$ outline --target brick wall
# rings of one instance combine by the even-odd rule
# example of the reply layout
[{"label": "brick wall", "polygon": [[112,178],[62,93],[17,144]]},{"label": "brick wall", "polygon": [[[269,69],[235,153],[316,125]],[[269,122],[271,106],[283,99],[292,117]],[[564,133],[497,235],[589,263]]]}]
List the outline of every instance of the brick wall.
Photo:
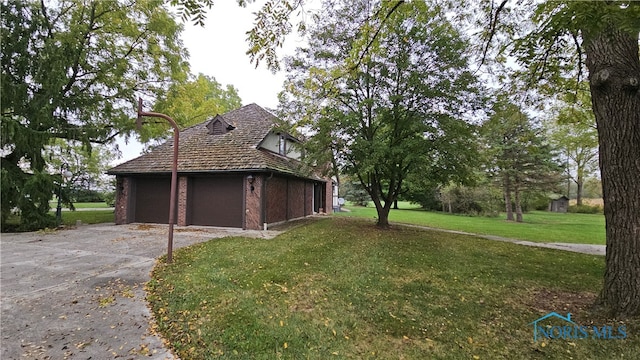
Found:
[{"label": "brick wall", "polygon": [[188,193],[188,177],[184,176],[179,176],[177,190],[178,194],[177,203],[177,225],[182,226],[187,226],[187,207],[188,203],[187,199]]},{"label": "brick wall", "polygon": [[300,218],[304,216],[304,204],[305,198],[304,189],[305,183],[303,180],[295,179],[288,179],[288,190],[287,194],[288,198],[287,205],[287,219],[293,219]]},{"label": "brick wall", "polygon": [[[311,215],[313,214],[313,206],[314,186],[312,182],[299,179],[274,176],[267,180],[270,175],[254,175],[253,191],[250,184],[244,177],[244,199],[245,203],[244,228],[259,230],[263,228],[263,222],[274,223]],[[133,194],[134,178],[118,176],[116,182],[115,220],[116,224],[125,224],[130,222],[134,209],[128,207],[132,204],[129,199]],[[178,179],[177,224],[181,226],[187,225],[188,219],[188,192],[189,178],[181,175]],[[332,184],[328,182],[325,189],[325,200],[326,207],[322,209],[327,213],[332,213]],[[262,207],[264,203],[266,207],[266,219],[263,218]],[[266,194],[263,194],[264,184],[266,180]]]},{"label": "brick wall", "polygon": [[287,179],[285,178],[275,176],[267,180],[266,210],[267,223],[281,222],[287,220],[287,211],[286,207],[287,203]]},{"label": "brick wall", "polygon": [[131,179],[128,177],[124,177],[116,176],[116,188],[115,211],[115,223],[119,225],[128,223],[128,212],[129,196],[131,196]]},{"label": "brick wall", "polygon": [[245,216],[244,229],[259,230],[263,229],[262,208],[262,202],[263,182],[266,175],[254,175],[254,181],[251,186],[245,176]]},{"label": "brick wall", "polygon": [[332,180],[330,179],[326,179],[325,190],[325,208],[324,210],[326,214],[332,214],[333,210],[333,189]]}]

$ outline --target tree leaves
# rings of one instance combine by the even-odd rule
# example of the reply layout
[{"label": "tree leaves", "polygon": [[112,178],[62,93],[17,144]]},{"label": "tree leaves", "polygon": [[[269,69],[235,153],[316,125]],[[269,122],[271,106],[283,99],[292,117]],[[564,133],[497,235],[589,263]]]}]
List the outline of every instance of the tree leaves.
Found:
[{"label": "tree leaves", "polygon": [[[81,2],[76,0],[64,0],[56,2],[32,2],[10,1],[1,4],[2,31],[13,35],[3,38],[2,47],[1,103],[2,121],[2,166],[10,169],[3,180],[11,183],[10,187],[24,189],[26,174],[45,171],[47,160],[43,156],[43,149],[55,139],[79,141],[89,148],[89,143],[107,143],[120,133],[126,134],[132,130],[136,96],[156,97],[162,94],[172,81],[185,79],[188,67],[182,58],[183,51],[179,35],[181,28],[158,0],[134,0]],[[12,209],[20,204],[19,200],[2,197],[3,209]],[[30,211],[36,209],[44,216],[48,208],[30,207]]]},{"label": "tree leaves", "polygon": [[[202,122],[218,114],[222,114],[241,107],[241,100],[236,89],[232,84],[224,87],[213,78],[200,73],[198,76],[187,81],[173,84],[164,96],[160,97],[154,105],[153,111],[168,114],[174,119],[182,129]],[[152,141],[160,141],[167,136],[168,127],[166,122],[145,124],[139,131],[141,141],[146,143]]]},{"label": "tree leaves", "polygon": [[444,179],[452,175],[455,167],[446,168],[442,165],[462,160],[461,152],[472,152],[476,148],[470,144],[471,127],[462,119],[481,103],[474,77],[468,72],[466,59],[462,54],[466,45],[442,13],[421,2],[380,8],[374,2],[334,3],[331,8],[325,8],[325,16],[310,30],[309,49],[299,49],[296,57],[288,60],[287,64],[292,73],[286,86],[292,100],[282,108],[292,114],[304,114],[297,124],[301,132],[311,136],[307,143],[308,160],[334,164],[335,171],[351,175],[360,182],[370,195],[378,210],[380,223],[386,226],[386,216],[391,205],[401,191],[403,183],[410,174],[429,178],[438,170]]},{"label": "tree leaves", "polygon": [[[249,48],[246,53],[249,55],[251,62],[254,62],[257,68],[261,61],[265,61],[268,68],[274,72],[280,70],[280,65],[276,55],[276,48],[282,47],[285,37],[292,32],[292,25],[289,20],[292,14],[296,9],[300,8],[303,2],[302,0],[269,0],[263,6],[255,15],[254,27],[247,32],[247,41],[249,44]],[[298,30],[306,28],[304,23],[299,23]]]},{"label": "tree leaves", "polygon": [[[555,162],[555,155],[540,130],[533,127],[527,115],[517,106],[503,98],[494,105],[493,114],[489,120],[483,124],[482,132],[485,149],[486,165],[485,169],[489,177],[496,179],[498,184],[502,187],[508,207],[511,207],[511,191],[516,194],[515,202],[517,211],[521,211],[519,193],[525,191],[548,190],[553,188],[559,180],[559,166]],[[521,220],[521,212],[519,216]]]}]

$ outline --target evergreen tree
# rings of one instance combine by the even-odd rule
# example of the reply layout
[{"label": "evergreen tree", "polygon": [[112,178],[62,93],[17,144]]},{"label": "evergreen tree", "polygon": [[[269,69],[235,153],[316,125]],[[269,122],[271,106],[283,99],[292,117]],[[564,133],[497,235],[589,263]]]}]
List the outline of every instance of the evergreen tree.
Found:
[{"label": "evergreen tree", "polygon": [[54,218],[48,215],[48,201],[52,196],[55,182],[61,181],[59,174],[49,175],[44,149],[56,139],[79,141],[89,150],[93,144],[107,144],[119,134],[126,134],[133,129],[137,97],[141,95],[154,98],[163,94],[170,82],[186,79],[187,66],[181,55],[184,51],[179,36],[181,29],[160,0],[83,1],[71,0],[29,2],[10,0],[1,4],[2,56],[1,93],[2,201],[2,224],[15,208],[21,213],[23,229],[34,229],[54,225]]},{"label": "evergreen tree", "polygon": [[488,174],[502,186],[506,208],[507,220],[514,220],[514,211],[513,206],[515,206],[515,221],[523,222],[523,213],[522,206],[523,192],[541,189],[550,188],[556,185],[560,179],[560,167],[554,161],[555,155],[542,134],[542,130],[533,128],[529,119],[517,106],[502,100],[494,105],[493,114],[483,126],[483,138],[485,142],[485,148]]}]

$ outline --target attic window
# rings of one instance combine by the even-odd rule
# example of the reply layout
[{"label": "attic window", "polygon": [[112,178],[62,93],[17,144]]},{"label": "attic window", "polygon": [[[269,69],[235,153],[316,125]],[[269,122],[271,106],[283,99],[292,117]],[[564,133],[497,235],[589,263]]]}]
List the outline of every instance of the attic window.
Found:
[{"label": "attic window", "polygon": [[287,153],[286,139],[285,135],[281,134],[279,134],[279,154],[282,155],[286,155]]},{"label": "attic window", "polygon": [[206,126],[208,130],[208,134],[213,135],[222,135],[236,128],[234,126],[228,123],[219,115],[215,116]]}]

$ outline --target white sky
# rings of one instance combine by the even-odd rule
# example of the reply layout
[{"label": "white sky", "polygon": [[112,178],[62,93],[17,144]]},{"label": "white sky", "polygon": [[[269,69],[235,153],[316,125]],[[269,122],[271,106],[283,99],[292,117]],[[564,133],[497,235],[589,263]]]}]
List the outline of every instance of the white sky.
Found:
[{"label": "white sky", "polygon": [[[182,37],[184,44],[189,53],[189,59],[192,74],[196,75],[200,73],[213,77],[224,86],[231,84],[237,89],[243,105],[254,103],[266,108],[277,108],[277,95],[282,89],[282,85],[285,77],[282,71],[275,74],[266,69],[266,65],[262,63],[257,69],[250,62],[247,52],[246,32],[253,28],[254,12],[258,11],[264,2],[258,1],[243,8],[237,5],[235,0],[216,1],[216,3],[208,13],[205,26],[201,27],[186,22]],[[123,157],[113,163],[119,164],[141,155],[142,145],[133,139],[127,144],[120,138],[118,142]],[[297,36],[291,35],[286,40],[283,49],[279,49],[278,54],[280,58],[284,55],[292,54],[295,48],[302,45]],[[154,109],[144,109],[149,112]]]},{"label": "white sky", "polygon": [[[246,8],[239,7],[235,0],[217,1],[208,14],[205,27],[189,24],[185,24],[183,35],[184,44],[190,55],[191,73],[196,74],[201,73],[215,77],[222,85],[231,84],[238,89],[243,105],[255,103],[261,106],[275,108],[277,104],[277,95],[281,90],[284,77],[283,73],[272,74],[262,62],[257,69],[250,62],[249,57],[246,53],[248,46],[245,40],[246,34],[253,26],[254,17],[253,12],[257,11],[262,6],[262,2],[252,3]],[[282,56],[283,50],[278,54]],[[295,41],[287,41],[288,44]]]}]

